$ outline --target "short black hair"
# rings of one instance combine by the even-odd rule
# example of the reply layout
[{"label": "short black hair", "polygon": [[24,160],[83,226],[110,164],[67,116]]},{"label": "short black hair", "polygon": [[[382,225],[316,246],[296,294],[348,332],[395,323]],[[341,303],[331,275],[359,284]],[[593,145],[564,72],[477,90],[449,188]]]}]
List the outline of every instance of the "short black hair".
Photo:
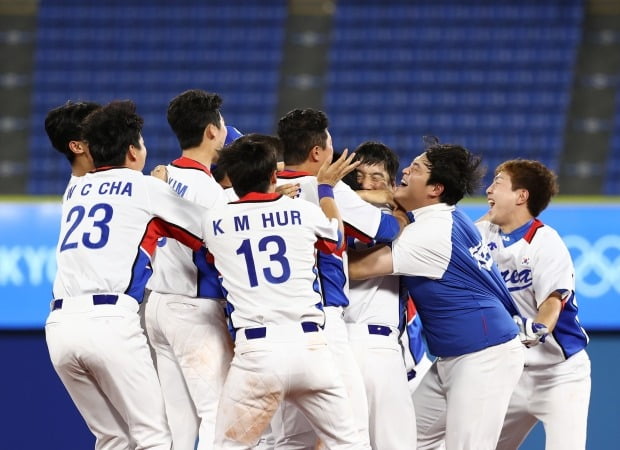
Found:
[{"label": "short black hair", "polygon": [[305,109],[295,109],[289,112],[279,120],[278,125],[277,133],[282,143],[284,152],[284,162],[288,165],[295,165],[303,163],[308,157],[309,152],[313,147],[318,146],[324,148],[327,142],[327,137],[328,119],[325,113],[319,110],[309,108]]},{"label": "short black hair", "polygon": [[222,152],[218,161],[218,168],[228,175],[236,195],[242,197],[251,192],[267,192],[271,184],[271,177],[277,166],[277,149],[273,144],[272,136],[257,134],[247,134],[237,139]]},{"label": "short black hair", "polygon": [[169,104],[167,111],[167,121],[175,134],[182,150],[199,146],[202,142],[205,128],[210,124],[214,125],[219,129],[221,126],[221,118],[220,107],[222,103],[221,97],[217,94],[208,92],[198,89],[192,89],[183,92],[172,99]]},{"label": "short black hair", "polygon": [[82,123],[85,117],[93,111],[100,107],[99,103],[89,102],[76,102],[68,101],[67,103],[52,109],[47,114],[45,120],[45,130],[52,145],[57,151],[65,155],[68,161],[72,164],[75,159],[75,153],[69,149],[69,144],[72,141],[76,141],[83,140],[82,131]]},{"label": "short black hair", "polygon": [[467,194],[472,196],[480,186],[482,178],[484,174],[484,168],[481,164],[481,158],[460,145],[435,143],[426,148],[425,153],[429,163],[428,167],[430,171],[430,175],[427,184],[431,184],[438,183],[444,185],[444,190],[440,197],[440,201],[453,206]]},{"label": "short black hair", "polygon": [[[276,158],[277,162],[281,162],[283,157],[283,151],[282,144],[280,140],[277,136],[260,134],[255,133],[251,135],[252,137],[252,141],[264,141],[268,145],[272,146],[276,153]],[[223,180],[226,175],[226,173],[219,163],[213,166],[211,170],[213,178],[219,183]],[[219,151],[219,155],[220,155],[228,149],[235,142],[233,141]],[[218,161],[222,157],[219,156]]]},{"label": "short black hair", "polygon": [[143,123],[143,119],[136,113],[136,105],[128,99],[123,101],[114,101],[94,111],[86,117],[83,123],[83,135],[89,146],[90,153],[96,168],[104,166],[123,166],[129,145],[140,148],[140,140]]},{"label": "short black hair", "polygon": [[396,178],[399,166],[399,159],[397,154],[389,147],[381,142],[371,141],[367,141],[360,144],[355,150],[355,154],[354,161],[361,161],[362,164],[373,165],[382,163],[389,177],[389,184],[391,185],[395,183]]}]

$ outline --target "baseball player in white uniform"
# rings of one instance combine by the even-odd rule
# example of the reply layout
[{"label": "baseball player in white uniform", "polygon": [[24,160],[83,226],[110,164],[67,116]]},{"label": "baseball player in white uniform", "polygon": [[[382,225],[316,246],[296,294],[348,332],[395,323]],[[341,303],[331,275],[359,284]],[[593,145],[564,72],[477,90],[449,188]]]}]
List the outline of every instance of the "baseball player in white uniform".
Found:
[{"label": "baseball player in white uniform", "polygon": [[[415,413],[412,398],[402,394],[409,389],[399,337],[404,326],[405,304],[401,301],[399,277],[387,276],[362,280],[351,280],[349,287],[349,304],[345,310],[344,319],[347,325],[348,336],[364,381],[368,403],[370,444],[373,449],[412,449],[416,447]],[[356,169],[357,184],[361,190],[382,190],[392,193],[399,164],[397,155],[386,145],[376,142],[364,142],[355,149],[355,160],[361,163]],[[350,248],[367,248],[367,244],[351,239]],[[389,213],[393,205],[376,205]]]},{"label": "baseball player in white uniform", "polygon": [[[197,437],[199,450],[212,449],[218,401],[232,357],[232,340],[227,327],[224,297],[217,272],[213,266],[210,271],[199,270],[194,261],[205,257],[172,239],[162,239],[159,243],[154,265],[154,273],[147,286],[150,290],[145,312],[145,321],[150,343],[155,352],[156,365],[165,401],[168,420],[176,450],[194,450]],[[216,94],[194,89],[183,92],[171,100],[167,113],[167,119],[181,146],[182,156],[169,164],[166,168],[168,185],[181,197],[209,209],[227,202],[222,188],[211,176],[210,168],[227,137],[227,130],[220,112],[221,98]]]},{"label": "baseball player in white uniform", "polygon": [[172,444],[159,383],[137,312],[151,268],[151,260],[159,236],[171,236],[196,250],[202,247],[200,218],[204,208],[179,199],[166,185],[155,179],[141,175],[147,153],[141,136],[142,120],[136,113],[134,103],[126,101],[111,103],[91,113],[83,123],[83,137],[88,142],[96,171],[74,179],[63,197],[61,226],[57,252],[58,269],[53,288],[54,297],[46,324],[46,338],[51,360],[59,376],[96,439],[95,449],[116,449],[135,448],[171,450]]},{"label": "baseball player in white uniform", "polygon": [[[330,254],[319,254],[319,265],[327,320],[325,330],[328,337],[329,345],[346,385],[355,416],[355,422],[361,435],[368,439],[368,407],[363,379],[350,345],[346,325],[343,319],[344,309],[349,305],[345,250]],[[323,162],[332,160],[333,152],[332,140],[328,130],[328,119],[323,112],[312,109],[295,109],[281,118],[278,125],[278,133],[284,148],[285,169],[278,173],[278,184],[299,183],[299,198],[318,204],[316,175]],[[334,186],[334,195],[344,222],[347,237],[356,238],[363,242],[388,242],[394,239],[400,231],[401,224],[396,217],[386,214],[361,198],[343,181]],[[313,445],[316,437],[299,411],[284,403],[274,420],[273,429],[276,439],[276,449],[292,449],[307,448]],[[400,218],[403,222],[407,220],[404,216]]]},{"label": "baseball player in white uniform", "polygon": [[273,147],[247,136],[237,140],[222,154],[219,162],[229,177],[240,200],[207,212],[205,223],[206,243],[221,274],[231,314],[231,322],[236,332],[235,353],[220,401],[216,427],[216,449],[247,449],[255,445],[281,402],[286,399],[294,403],[310,420],[323,442],[330,448],[368,448],[359,437],[354,426],[351,406],[347,399],[343,381],[334,365],[322,328],[325,322],[319,279],[316,268],[317,247],[329,252],[342,245],[342,225],[333,197],[332,187],[344,171],[354,168],[344,157],[333,165],[325,164],[319,176],[320,183],[318,190],[321,207],[276,193],[276,156]]},{"label": "baseball player in white uniform", "polygon": [[414,220],[390,246],[378,246],[360,254],[350,253],[349,269],[352,280],[393,274],[402,276],[409,292],[415,300],[422,321],[430,352],[438,357],[424,377],[414,394],[419,448],[436,448],[445,439],[446,449],[466,449],[491,450],[496,446],[510,397],[523,369],[524,352],[518,338],[518,330],[511,316],[519,313],[473,222],[454,205],[467,193],[472,194],[480,177],[479,160],[462,147],[448,144],[433,144],[404,169],[401,185],[395,189],[394,198],[405,210],[413,212]]},{"label": "baseball player in white uniform", "polygon": [[539,420],[543,423],[546,437],[546,449],[585,449],[588,409],[591,387],[589,358],[585,350],[588,338],[577,317],[578,310],[575,294],[574,267],[568,250],[557,232],[537,218],[558,191],[555,175],[540,162],[527,160],[509,160],[497,167],[494,180],[486,191],[490,209],[486,216],[477,224],[511,294],[521,311],[521,316],[516,317],[521,327],[521,338],[526,346],[524,371],[512,396],[497,449],[516,449]]}]

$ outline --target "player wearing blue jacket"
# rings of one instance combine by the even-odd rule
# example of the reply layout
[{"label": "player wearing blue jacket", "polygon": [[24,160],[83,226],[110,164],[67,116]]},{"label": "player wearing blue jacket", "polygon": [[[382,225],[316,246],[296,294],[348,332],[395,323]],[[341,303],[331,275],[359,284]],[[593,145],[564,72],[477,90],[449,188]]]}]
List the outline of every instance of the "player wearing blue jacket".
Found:
[{"label": "player wearing blue jacket", "polygon": [[480,179],[479,159],[461,146],[434,143],[404,169],[401,185],[395,191],[394,198],[404,209],[413,213],[414,222],[407,226],[393,244],[357,254],[350,254],[349,272],[352,280],[392,274],[403,275],[406,286],[415,299],[430,351],[438,357],[414,394],[419,448],[432,448],[445,438],[447,449],[495,449],[510,397],[522,371],[524,353],[518,338],[518,329],[511,317],[518,311],[474,224],[455,204],[467,193],[472,193]]}]

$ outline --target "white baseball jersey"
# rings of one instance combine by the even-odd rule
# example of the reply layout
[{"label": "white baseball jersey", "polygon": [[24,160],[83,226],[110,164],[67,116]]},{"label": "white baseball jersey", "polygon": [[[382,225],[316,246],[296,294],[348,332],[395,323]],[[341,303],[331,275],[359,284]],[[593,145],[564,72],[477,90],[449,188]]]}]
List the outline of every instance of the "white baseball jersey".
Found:
[{"label": "white baseball jersey", "polygon": [[[157,370],[165,402],[168,421],[176,448],[193,450],[198,435],[198,450],[212,450],[216,415],[219,399],[232,356],[232,341],[227,326],[223,301],[211,301],[224,298],[218,273],[214,266],[207,263],[204,252],[193,252],[175,239],[159,239],[154,265],[154,272],[148,286],[151,291],[145,310],[145,325],[157,362]],[[209,168],[197,161],[186,157],[180,157],[167,166],[168,183],[179,196],[209,209],[227,203],[222,189],[212,176]]]},{"label": "white baseball jersey", "polygon": [[339,237],[337,221],[328,219],[318,206],[274,193],[267,194],[251,193],[236,202],[207,211],[204,231],[208,249],[214,256],[215,265],[223,277],[222,283],[227,295],[227,300],[232,306],[231,321],[234,328],[254,327],[268,325],[280,325],[293,322],[315,322],[322,325],[324,321],[324,314],[321,309],[322,299],[316,267],[316,246],[327,252],[334,251]]},{"label": "white baseball jersey", "polygon": [[526,365],[531,366],[548,366],[565,360],[585,347],[588,341],[587,334],[580,324],[577,315],[578,310],[575,295],[574,269],[568,249],[556,231],[538,220],[533,220],[509,234],[502,233],[498,226],[486,221],[478,222],[477,226],[481,232],[508,288],[523,316],[535,318],[541,304],[555,291],[562,293],[564,305],[555,329],[546,339],[544,343],[526,350]]},{"label": "white baseball jersey", "polygon": [[[216,271],[210,271],[206,273],[198,270],[194,261],[203,255],[193,253],[188,247],[173,239],[164,238],[159,241],[157,250],[153,276],[150,280],[147,287],[153,291],[183,295],[190,297],[222,298]],[[168,178],[168,183],[179,196],[209,209],[226,203],[227,199],[222,188],[213,178],[208,168],[197,161],[182,156],[167,166]]]},{"label": "white baseball jersey", "polygon": [[[333,188],[334,198],[338,206],[345,228],[345,235],[349,238],[354,238],[366,243],[373,241],[380,242],[390,242],[398,235],[400,228],[397,220],[391,214],[385,214],[379,209],[365,201],[343,182],[339,181]],[[330,255],[319,254],[319,267],[322,279],[322,286],[326,306],[347,306],[349,302],[348,297],[348,274],[346,252],[341,251]],[[278,185],[294,182],[300,185],[298,197],[318,205],[319,203],[316,177],[306,172],[285,170],[278,173]]]},{"label": "white baseball jersey", "polygon": [[508,234],[502,233],[499,227],[487,221],[478,222],[477,226],[481,231],[506,283],[522,314],[531,318],[536,317],[540,305],[554,292],[562,293],[564,305],[554,329],[541,344],[525,349],[525,366],[523,374],[512,395],[504,422],[497,449],[506,450],[517,448],[538,421],[544,422],[547,448],[582,449],[586,447],[587,419],[591,385],[589,359],[585,349],[589,339],[578,321],[575,297],[574,270],[569,252],[557,232],[535,218]]},{"label": "white baseball jersey", "polygon": [[[403,324],[404,312],[404,306],[400,301],[400,279],[396,276],[375,277],[367,280],[351,280],[349,286],[349,304],[345,311],[344,320],[349,323],[360,323],[384,325],[398,330]],[[370,246],[358,240],[349,240],[350,247],[357,249],[363,249]],[[387,214],[390,212],[376,208]]]},{"label": "white baseball jersey", "polygon": [[132,169],[115,167],[102,169],[74,179],[67,189],[63,200],[60,237],[57,249],[58,270],[54,283],[53,291],[55,298],[101,293],[126,293],[141,303],[146,282],[152,273],[151,258],[156,249],[157,239],[162,236],[172,237],[198,251],[201,247],[201,219],[205,208],[181,200],[163,183]]},{"label": "white baseball jersey", "polygon": [[224,189],[224,193],[227,199],[227,201],[231,202],[233,201],[237,201],[239,198],[232,187],[229,187]]},{"label": "white baseball jersey", "polygon": [[[398,235],[399,225],[396,219],[389,214],[384,214],[376,207],[365,201],[343,182],[339,181],[333,188],[334,196],[344,223],[346,236],[357,238],[364,242],[369,242],[373,239],[378,242],[390,242]],[[300,186],[298,196],[317,205],[319,202],[316,176],[303,172],[285,170],[278,173],[278,185],[289,183],[298,183]]]},{"label": "white baseball jersey", "polygon": [[129,168],[113,167],[73,178],[64,195],[57,255],[58,269],[53,288],[55,299],[46,323],[46,339],[52,363],[91,430],[97,438],[97,447],[108,444],[126,448],[131,441],[141,448],[170,448],[171,442],[160,385],[137,312],[143,296],[145,284],[152,271],[151,260],[160,236],[174,237],[195,250],[202,248],[201,223],[204,208],[181,199],[162,182]]},{"label": "white baseball jersey", "polygon": [[[384,276],[363,280],[351,280],[349,288],[349,305],[345,308],[344,317],[347,327],[350,345],[353,351],[365,385],[369,414],[369,437],[372,448],[382,449],[416,448],[416,429],[410,425],[415,422],[414,406],[411,397],[402,393],[408,391],[408,382],[399,338],[405,320],[405,305],[400,296],[400,276]],[[357,240],[352,240],[351,246],[360,249],[369,247]]]}]

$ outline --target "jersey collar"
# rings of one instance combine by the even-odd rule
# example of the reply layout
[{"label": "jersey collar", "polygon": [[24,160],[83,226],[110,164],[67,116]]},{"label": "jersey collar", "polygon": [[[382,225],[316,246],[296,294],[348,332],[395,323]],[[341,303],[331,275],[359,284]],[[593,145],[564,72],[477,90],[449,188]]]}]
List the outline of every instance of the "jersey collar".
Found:
[{"label": "jersey collar", "polygon": [[129,169],[128,167],[124,166],[101,166],[103,167],[96,168],[90,171],[89,173],[96,173],[114,169]]},{"label": "jersey collar", "polygon": [[283,169],[285,170],[280,171],[276,174],[278,178],[287,179],[291,179],[303,177],[308,176],[312,176],[314,175],[309,172],[303,171],[299,171],[287,169]]},{"label": "jersey collar", "polygon": [[203,164],[195,160],[189,158],[182,156],[174,161],[170,164],[175,167],[184,168],[189,168],[201,170],[210,176],[212,176],[211,172],[209,168]]},{"label": "jersey collar", "polygon": [[235,201],[231,203],[255,202],[261,202],[272,201],[282,197],[282,194],[275,192],[271,193],[251,192]]},{"label": "jersey collar", "polygon": [[507,247],[515,243],[525,237],[534,221],[534,219],[531,219],[523,225],[509,233],[504,233],[499,229],[499,235],[503,243],[504,247]]}]

